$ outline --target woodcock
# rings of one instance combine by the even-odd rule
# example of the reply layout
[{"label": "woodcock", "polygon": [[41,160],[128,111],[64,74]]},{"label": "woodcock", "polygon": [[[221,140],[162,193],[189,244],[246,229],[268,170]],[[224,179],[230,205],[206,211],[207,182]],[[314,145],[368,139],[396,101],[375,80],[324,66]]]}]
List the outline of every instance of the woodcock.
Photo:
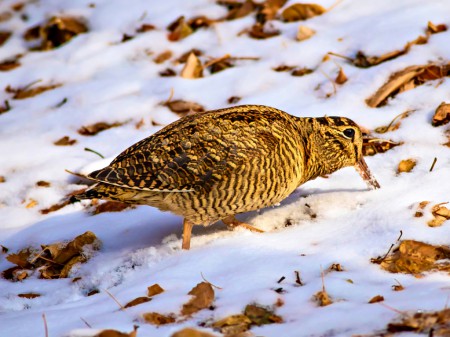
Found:
[{"label": "woodcock", "polygon": [[342,117],[299,118],[274,108],[257,105],[243,105],[186,116],[167,126],[153,135],[140,141],[124,151],[105,168],[89,173],[88,178],[98,182],[82,194],[76,196],[78,200],[97,198],[114,200],[132,204],[150,205],[164,211],[169,211],[184,217],[182,247],[189,250],[192,225],[209,225],[221,220],[229,227],[242,226],[256,231],[260,230],[235,219],[236,214],[259,209],[279,203],[304,183],[319,176],[330,174],[346,166],[354,166],[364,180],[374,188],[380,187],[370,172],[362,156],[362,132],[352,120]]}]

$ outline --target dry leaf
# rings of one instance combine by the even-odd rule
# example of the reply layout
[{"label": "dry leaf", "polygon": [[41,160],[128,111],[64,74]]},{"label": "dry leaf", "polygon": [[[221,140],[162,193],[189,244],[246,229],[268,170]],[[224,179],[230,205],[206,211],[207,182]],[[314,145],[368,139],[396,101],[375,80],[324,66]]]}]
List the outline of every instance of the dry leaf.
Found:
[{"label": "dry leaf", "polygon": [[175,322],[175,317],[172,315],[163,315],[155,312],[152,312],[148,313],[144,313],[143,315],[143,319],[148,323],[159,326],[159,325],[163,325],[173,323]]},{"label": "dry leaf", "polygon": [[159,72],[159,75],[162,77],[171,77],[176,76],[176,72],[172,69],[171,68],[167,68],[164,70]]},{"label": "dry leaf", "polygon": [[194,31],[200,28],[203,28],[211,26],[215,21],[206,17],[207,16],[202,15],[189,19],[187,22],[187,23]]},{"label": "dry leaf", "polygon": [[126,209],[134,207],[132,205],[125,203],[117,201],[107,201],[98,205],[97,206],[93,212],[94,215],[106,212],[120,212]]},{"label": "dry leaf", "polygon": [[234,67],[234,64],[230,56],[231,55],[226,55],[223,57],[217,58],[207,62],[204,67],[209,69],[210,73],[213,74],[224,70],[229,68]]},{"label": "dry leaf", "polygon": [[138,326],[134,326],[134,330],[132,332],[128,333],[124,333],[116,330],[112,330],[110,329],[104,330],[94,336],[95,337],[137,337],[137,332]]},{"label": "dry leaf", "polygon": [[49,187],[51,186],[50,182],[45,181],[41,180],[37,182],[36,181],[36,186],[41,187]]},{"label": "dry leaf", "polygon": [[42,42],[41,49],[46,50],[52,49],[58,47],[67,42],[77,35],[88,31],[87,25],[82,18],[68,17],[51,17],[45,25],[40,28],[40,37],[42,38]]},{"label": "dry leaf", "polygon": [[414,332],[429,336],[441,336],[443,337],[450,336],[450,309],[445,308],[441,311],[431,312],[425,312],[417,311],[413,313],[402,313],[400,322],[389,323],[386,331],[395,333],[400,332]]},{"label": "dry leaf", "polygon": [[288,0],[266,0],[261,3],[261,4],[258,9],[258,14],[257,12],[256,18],[257,22],[263,24],[267,22],[276,18],[278,10],[284,6],[287,1]]},{"label": "dry leaf", "polygon": [[313,72],[313,70],[308,68],[295,68],[291,73],[292,76],[294,76],[298,77],[303,76],[309,74]]},{"label": "dry leaf", "polygon": [[167,38],[171,41],[178,41],[185,38],[193,33],[194,31],[190,25],[185,21],[185,17],[184,16],[180,16],[180,17],[170,24],[167,28],[170,32]]},{"label": "dry leaf", "polygon": [[144,303],[151,301],[152,299],[148,297],[138,297],[129,302],[124,306],[124,308],[128,308],[131,307]]},{"label": "dry leaf", "polygon": [[214,300],[214,292],[213,288],[210,283],[205,282],[201,282],[194,287],[188,294],[193,296],[189,302],[183,305],[181,312],[182,315],[191,315],[203,309],[208,308],[211,306]]},{"label": "dry leaf", "polygon": [[441,203],[433,206],[431,210],[432,214],[434,218],[427,223],[429,227],[436,227],[440,226],[446,221],[450,219],[450,210],[446,207],[442,205],[446,204],[448,203]]},{"label": "dry leaf", "polygon": [[328,269],[328,271],[335,271],[340,272],[344,271],[344,268],[338,263],[333,263]]},{"label": "dry leaf", "polygon": [[36,298],[41,296],[41,294],[35,293],[20,293],[22,294],[18,294],[17,296],[23,298],[31,299]]},{"label": "dry leaf", "polygon": [[276,29],[271,26],[257,22],[248,30],[248,34],[251,38],[260,39],[265,39],[280,35],[280,31]]},{"label": "dry leaf", "polygon": [[157,55],[153,60],[155,63],[159,64],[164,62],[168,60],[173,56],[172,51],[168,50],[165,51]]},{"label": "dry leaf", "polygon": [[247,316],[242,314],[237,314],[239,315],[234,315],[226,317],[220,320],[213,323],[212,326],[213,328],[218,330],[222,333],[226,335],[232,335],[240,333],[249,330],[252,322]]},{"label": "dry leaf", "polygon": [[158,284],[153,284],[153,285],[147,288],[147,296],[151,297],[154,296],[155,296],[164,292],[164,289]]},{"label": "dry leaf", "polygon": [[306,26],[300,25],[298,29],[296,37],[298,41],[302,41],[308,39],[313,36],[316,32],[316,31]]},{"label": "dry leaf", "polygon": [[442,32],[447,31],[447,27],[445,24],[441,24],[435,25],[430,21],[429,20],[427,27],[427,33],[432,34],[434,34]]},{"label": "dry leaf", "polygon": [[272,68],[274,71],[279,72],[283,72],[290,71],[298,67],[294,66],[290,66],[282,64],[283,65],[278,66],[274,68]]},{"label": "dry leaf", "polygon": [[141,25],[136,31],[138,33],[142,33],[154,30],[157,28],[154,25],[145,23]]},{"label": "dry leaf", "polygon": [[430,244],[412,240],[405,240],[400,242],[399,246],[388,256],[380,264],[383,269],[393,273],[398,273],[419,274],[428,271],[450,271],[450,261],[442,261],[446,259],[450,259],[450,247],[444,246],[434,246]]},{"label": "dry leaf", "polygon": [[196,113],[205,111],[205,108],[201,105],[197,103],[193,102],[190,102],[182,100],[174,100],[166,103],[164,105],[168,107],[171,111],[180,115],[181,116],[183,116]]},{"label": "dry leaf", "polygon": [[335,80],[335,83],[341,85],[345,83],[348,79],[343,70],[343,68],[340,68],[339,72]]},{"label": "dry leaf", "polygon": [[30,268],[31,266],[30,262],[29,261],[31,257],[35,254],[35,249],[34,251],[31,247],[27,247],[14,254],[9,254],[6,258],[8,261],[22,268]]},{"label": "dry leaf", "polygon": [[371,304],[380,302],[384,301],[384,297],[380,295],[378,295],[374,296],[374,297],[370,299],[368,303]]},{"label": "dry leaf", "polygon": [[363,145],[362,152],[364,156],[372,156],[379,153],[383,153],[393,148],[402,144],[402,143],[395,142],[387,139],[375,138],[368,135],[363,135]]},{"label": "dry leaf", "polygon": [[6,60],[0,63],[0,71],[9,71],[18,67],[21,65],[19,61],[18,60],[20,59],[21,55],[11,58]]},{"label": "dry leaf", "polygon": [[8,100],[5,100],[4,103],[4,105],[0,105],[0,115],[11,110],[11,107]]},{"label": "dry leaf", "polygon": [[57,204],[55,204],[51,206],[48,208],[40,210],[40,213],[45,215],[46,214],[56,211],[66,206],[72,202],[68,199],[65,200]]},{"label": "dry leaf", "polygon": [[13,32],[7,31],[0,31],[0,47],[4,45],[9,38],[11,37],[12,33]]},{"label": "dry leaf", "polygon": [[171,335],[171,337],[216,337],[216,336],[206,332],[193,329],[194,328],[185,328]]},{"label": "dry leaf", "polygon": [[326,12],[326,9],[321,6],[317,4],[304,4],[298,3],[290,6],[283,10],[281,15],[282,19],[286,22],[290,22],[304,20],[311,18],[315,16],[320,15]]},{"label": "dry leaf", "polygon": [[185,65],[181,72],[181,77],[189,79],[193,79],[203,77],[203,67],[201,62],[198,58],[193,52],[189,56]]},{"label": "dry leaf", "polygon": [[362,51],[358,51],[352,63],[357,67],[366,68],[378,65],[382,63],[393,59],[399,56],[406,54],[409,49],[409,45],[401,50],[397,50],[390,52],[386,53],[380,56],[373,56],[369,57],[365,55]]},{"label": "dry leaf", "polygon": [[218,1],[218,4],[227,6],[229,11],[225,18],[225,20],[232,20],[244,17],[256,10],[256,6],[254,2],[251,0],[247,0],[243,2],[238,2],[233,0],[231,1]]},{"label": "dry leaf", "polygon": [[283,319],[272,311],[263,307],[256,305],[247,305],[244,311],[244,315],[246,316],[251,320],[252,324],[258,325],[258,326],[266,324],[281,323],[283,322]]},{"label": "dry leaf", "polygon": [[227,99],[228,104],[235,104],[239,102],[242,98],[237,96],[232,96]]},{"label": "dry leaf", "polygon": [[186,63],[191,53],[198,57],[202,56],[204,54],[203,51],[202,51],[198,49],[194,48],[184,53],[174,61],[174,64],[185,63]]},{"label": "dry leaf", "polygon": [[432,126],[436,126],[435,127],[439,126],[444,125],[450,122],[450,104],[443,102],[438,106],[436,110],[434,115],[432,119]]},{"label": "dry leaf", "polygon": [[113,123],[99,122],[94,124],[86,126],[82,126],[78,131],[79,134],[86,136],[92,136],[97,134],[98,133],[111,128],[121,126],[125,123],[117,122]]},{"label": "dry leaf", "polygon": [[428,201],[423,201],[419,203],[416,211],[414,215],[414,217],[422,217],[423,215],[423,211],[426,206],[431,202]]},{"label": "dry leaf", "polygon": [[[366,103],[371,107],[378,107],[384,105],[389,97],[394,97],[401,89],[404,91],[409,88],[411,88],[411,81],[413,81],[415,87],[431,80],[439,79],[450,74],[450,64],[447,64],[439,66],[434,64],[423,66],[411,66],[404,69],[391,75],[389,79],[383,86],[378,89],[376,93],[366,100]],[[405,85],[409,87],[405,88]]]},{"label": "dry leaf", "polygon": [[27,203],[26,207],[27,209],[32,208],[33,208],[38,205],[38,202],[36,200],[32,199],[29,199],[31,200]]},{"label": "dry leaf", "polygon": [[46,91],[51,90],[57,88],[61,86],[61,84],[55,84],[53,85],[47,85],[39,86],[31,88],[30,89],[31,85],[29,85],[23,88],[20,88],[14,89],[9,86],[6,87],[5,91],[9,93],[13,93],[14,94],[13,99],[24,99],[36,96]]},{"label": "dry leaf", "polygon": [[69,136],[65,136],[61,138],[53,143],[54,145],[59,146],[69,146],[73,145],[78,141],[75,139],[70,139],[70,137]]},{"label": "dry leaf", "polygon": [[71,271],[74,266],[80,263],[84,263],[88,260],[87,259],[86,257],[82,255],[72,257],[68,262],[65,263],[58,276],[60,278],[68,278]]},{"label": "dry leaf", "polygon": [[397,169],[397,173],[409,172],[417,165],[416,160],[412,159],[405,159],[407,160],[402,160],[399,164]]},{"label": "dry leaf", "polygon": [[324,290],[318,292],[313,296],[314,300],[318,303],[319,306],[326,306],[332,304],[333,302],[329,296],[325,289],[322,289]]}]

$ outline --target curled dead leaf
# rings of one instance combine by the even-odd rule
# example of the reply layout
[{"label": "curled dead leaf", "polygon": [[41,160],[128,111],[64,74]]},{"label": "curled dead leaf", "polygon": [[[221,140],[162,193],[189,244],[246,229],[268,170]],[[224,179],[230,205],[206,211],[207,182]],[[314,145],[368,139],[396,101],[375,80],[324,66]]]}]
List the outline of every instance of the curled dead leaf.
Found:
[{"label": "curled dead leaf", "polygon": [[84,136],[92,136],[97,134],[108,129],[121,126],[125,123],[123,122],[108,123],[106,122],[99,122],[94,124],[86,126],[82,126],[78,131],[78,133]]},{"label": "curled dead leaf", "polygon": [[258,305],[247,305],[244,311],[244,315],[248,317],[252,323],[252,324],[260,326],[260,325],[278,323],[282,323],[283,319],[272,311],[266,308],[262,307]]},{"label": "curled dead leaf", "polygon": [[197,103],[181,100],[175,100],[167,102],[164,105],[168,107],[171,111],[176,113],[181,116],[183,116],[196,113],[205,111],[205,108],[201,105]]},{"label": "curled dead leaf", "polygon": [[297,32],[296,38],[298,41],[302,41],[311,38],[316,32],[316,31],[306,26],[300,25]]},{"label": "curled dead leaf", "polygon": [[158,284],[153,284],[153,285],[147,288],[147,296],[151,297],[155,296],[164,292],[164,289]]},{"label": "curled dead leaf", "polygon": [[417,275],[418,274],[429,271],[450,271],[450,247],[444,246],[437,246],[413,240],[404,240],[394,249],[392,253],[383,260],[380,264],[381,268],[393,273],[405,273]]},{"label": "curled dead leaf", "polygon": [[134,306],[148,302],[152,300],[151,298],[143,296],[144,297],[138,297],[127,303],[124,307],[125,308],[133,307]]},{"label": "curled dead leaf", "polygon": [[183,39],[190,35],[194,32],[193,28],[187,23],[184,16],[179,17],[166,28],[170,31],[168,38],[171,41],[178,41]]},{"label": "curled dead leaf", "polygon": [[371,156],[375,155],[379,153],[383,153],[393,148],[402,144],[403,143],[396,142],[386,139],[377,138],[367,135],[363,135],[363,145],[362,152],[364,156]]},{"label": "curled dead leaf", "polygon": [[434,115],[432,119],[432,126],[436,126],[435,127],[439,126],[444,125],[450,122],[450,104],[443,102],[437,107],[437,108]]},{"label": "curled dead leaf", "polygon": [[212,304],[214,300],[214,292],[213,288],[211,284],[206,282],[201,282],[194,287],[187,295],[192,295],[191,300],[187,303],[183,305],[181,312],[182,315],[191,315],[203,309],[209,308]]},{"label": "curled dead leaf", "polygon": [[398,163],[397,173],[410,172],[411,172],[414,167],[415,167],[417,163],[415,159],[406,159],[401,161],[400,161],[399,165]]},{"label": "curled dead leaf", "polygon": [[74,37],[79,34],[87,32],[88,28],[83,18],[69,17],[52,17],[41,27],[39,32],[42,39],[41,49],[46,50],[53,49],[60,46],[65,43],[69,41]]},{"label": "curled dead leaf", "polygon": [[322,14],[326,12],[325,8],[317,4],[297,3],[290,6],[283,10],[281,14],[283,21],[288,22],[292,22],[296,21],[305,20]]},{"label": "curled dead leaf", "polygon": [[151,324],[159,326],[159,325],[163,325],[173,323],[175,322],[175,318],[172,314],[170,315],[163,315],[155,312],[151,312],[149,313],[144,313],[143,316],[144,321]]},{"label": "curled dead leaf", "polygon": [[70,139],[70,137],[69,136],[65,136],[61,138],[53,143],[54,145],[59,146],[69,146],[73,145],[78,141],[75,139]]},{"label": "curled dead leaf", "polygon": [[273,26],[257,22],[248,30],[248,34],[251,38],[258,39],[265,39],[273,37],[280,35],[280,31],[274,28]]},{"label": "curled dead leaf", "polygon": [[384,301],[384,297],[380,295],[378,295],[374,296],[374,297],[370,299],[368,303],[371,304],[380,302]]},{"label": "curled dead leaf", "polygon": [[447,202],[443,203],[437,204],[432,207],[431,212],[433,216],[432,220],[428,221],[428,226],[433,227],[437,227],[442,225],[445,221],[450,220],[450,210],[446,207],[442,205],[447,204]]},{"label": "curled dead leaf", "polygon": [[184,67],[181,72],[181,77],[188,79],[192,79],[199,78],[203,77],[203,67],[201,62],[197,56],[193,53],[191,53],[188,58]]}]

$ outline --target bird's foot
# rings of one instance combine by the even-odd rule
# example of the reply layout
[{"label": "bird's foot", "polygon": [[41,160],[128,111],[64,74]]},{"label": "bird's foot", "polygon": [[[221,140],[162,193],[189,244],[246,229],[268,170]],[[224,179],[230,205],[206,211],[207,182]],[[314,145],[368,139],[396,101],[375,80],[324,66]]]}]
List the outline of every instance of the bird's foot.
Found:
[{"label": "bird's foot", "polygon": [[228,229],[232,230],[237,227],[239,226],[254,232],[263,233],[264,233],[264,231],[248,224],[244,222],[242,222],[238,220],[233,216],[230,216],[223,219],[221,220],[227,225]]}]

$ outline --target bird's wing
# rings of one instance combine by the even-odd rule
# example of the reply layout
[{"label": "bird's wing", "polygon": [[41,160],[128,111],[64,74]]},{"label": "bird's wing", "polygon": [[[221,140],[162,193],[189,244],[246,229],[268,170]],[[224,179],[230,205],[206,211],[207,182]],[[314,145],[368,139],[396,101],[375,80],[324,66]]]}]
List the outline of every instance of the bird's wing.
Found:
[{"label": "bird's wing", "polygon": [[251,165],[254,158],[269,156],[275,149],[281,138],[272,132],[275,121],[260,123],[256,117],[255,122],[251,123],[224,118],[220,119],[208,118],[206,123],[193,118],[180,125],[171,126],[137,143],[120,154],[108,167],[94,172],[88,176],[92,179],[115,185],[137,189],[153,191],[182,192],[197,190],[210,190],[218,181],[226,179],[231,173],[243,171],[245,167]]}]

